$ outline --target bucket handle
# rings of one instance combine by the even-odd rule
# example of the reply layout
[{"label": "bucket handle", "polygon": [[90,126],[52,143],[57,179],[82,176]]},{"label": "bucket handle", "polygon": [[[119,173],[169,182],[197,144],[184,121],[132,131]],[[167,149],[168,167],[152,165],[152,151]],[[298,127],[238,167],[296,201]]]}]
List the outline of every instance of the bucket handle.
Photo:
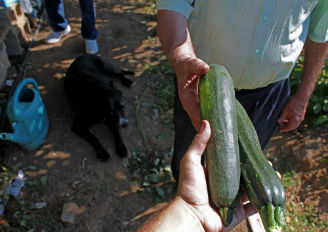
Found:
[{"label": "bucket handle", "polygon": [[39,91],[37,82],[32,78],[28,78],[24,79],[20,82],[16,88],[16,89],[13,96],[13,109],[17,109],[17,105],[15,104],[17,104],[19,95],[24,86],[30,83],[33,84],[34,88],[38,91]]}]

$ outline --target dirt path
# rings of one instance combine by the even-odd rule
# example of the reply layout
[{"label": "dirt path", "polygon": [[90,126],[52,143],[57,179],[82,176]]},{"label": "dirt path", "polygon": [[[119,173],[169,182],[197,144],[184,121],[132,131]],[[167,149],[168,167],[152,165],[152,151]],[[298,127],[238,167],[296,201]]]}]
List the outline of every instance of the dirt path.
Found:
[{"label": "dirt path", "polygon": [[[132,179],[129,169],[124,166],[125,160],[115,156],[111,134],[102,123],[91,128],[112,155],[111,162],[103,163],[96,160],[95,153],[89,145],[70,131],[72,112],[65,99],[63,89],[63,75],[74,58],[84,53],[83,40],[80,34],[80,14],[78,1],[65,1],[66,13],[73,31],[59,43],[54,45],[45,45],[43,40],[49,32],[49,27],[44,27],[39,34],[29,59],[29,66],[26,76],[35,78],[39,84],[43,99],[47,109],[50,121],[50,130],[45,143],[36,150],[23,150],[15,145],[8,145],[6,153],[9,157],[8,164],[17,169],[22,169],[29,179],[20,198],[28,203],[29,207],[31,227],[38,231],[81,231],[134,231],[147,217],[134,218],[153,207],[161,207],[162,203],[156,206],[149,192],[146,196],[136,193],[136,186]],[[144,4],[143,0],[96,0],[100,55],[106,58],[119,67],[135,71],[136,75],[132,78],[136,84],[130,90],[119,86],[123,92],[127,115],[130,121],[129,126],[122,130],[125,142],[131,149],[140,152],[170,152],[173,140],[173,126],[169,118],[170,112],[157,112],[153,106],[161,100],[157,92],[166,81],[170,81],[168,77],[155,69],[164,59],[155,33],[156,19],[150,6]],[[323,164],[319,161],[328,157],[327,132],[315,134],[311,132],[302,139],[296,136],[275,137],[268,150],[272,154],[278,154],[292,160],[305,181],[301,186],[297,193],[302,201],[313,203],[327,221],[327,164]],[[63,205],[68,202],[75,202],[80,208],[74,224],[68,225],[61,222],[60,217]],[[142,95],[144,95],[140,110],[146,141],[144,141],[137,123],[136,109]],[[39,210],[32,206],[39,202],[46,202],[47,206]],[[246,231],[245,222],[234,231]],[[23,207],[17,201],[12,208]],[[305,173],[304,169],[309,167],[312,172]]]},{"label": "dirt path", "polygon": [[[72,32],[58,43],[54,45],[46,45],[43,41],[51,29],[47,26],[42,28],[31,51],[28,62],[29,66],[26,76],[35,78],[39,84],[43,100],[48,112],[50,123],[50,129],[45,143],[37,149],[28,151],[20,149],[17,145],[10,145],[7,151],[10,155],[9,166],[23,169],[29,181],[24,189],[22,199],[26,200],[33,204],[40,202],[46,202],[47,206],[34,212],[35,221],[39,223],[37,231],[44,229],[51,231],[133,231],[142,220],[126,223],[155,204],[132,192],[130,188],[129,169],[122,167],[124,160],[116,156],[110,131],[102,124],[94,126],[92,130],[100,139],[112,156],[111,162],[103,163],[98,161],[92,148],[80,138],[71,132],[72,112],[66,101],[63,90],[63,80],[66,70],[73,59],[84,52],[84,42],[80,34],[80,14],[78,1],[65,1],[66,14],[72,28]],[[143,74],[146,65],[157,64],[162,56],[157,40],[148,38],[154,36],[154,30],[156,17],[149,12],[150,8],[142,5],[142,1],[96,1],[100,55],[106,58],[119,67],[130,70],[135,71],[135,77],[130,77],[137,83],[130,89],[125,89],[117,83],[123,92],[127,115],[130,125],[122,131],[126,144],[139,150],[151,150],[156,147],[160,151],[165,151],[170,149],[172,145],[172,126],[163,129],[160,122],[147,117],[143,118],[147,143],[144,143],[137,125],[135,112],[137,97],[143,93],[147,82],[158,82],[165,77],[158,75],[151,75]],[[74,202],[80,207],[78,215],[73,225],[64,225],[60,220],[61,211],[65,202]],[[149,89],[145,94],[145,102],[151,104],[153,100],[146,99],[152,95],[153,90]],[[141,107],[141,113],[145,115],[152,114],[151,108]],[[166,140],[155,140],[157,134],[166,134]],[[42,177],[46,184],[39,184]]]}]

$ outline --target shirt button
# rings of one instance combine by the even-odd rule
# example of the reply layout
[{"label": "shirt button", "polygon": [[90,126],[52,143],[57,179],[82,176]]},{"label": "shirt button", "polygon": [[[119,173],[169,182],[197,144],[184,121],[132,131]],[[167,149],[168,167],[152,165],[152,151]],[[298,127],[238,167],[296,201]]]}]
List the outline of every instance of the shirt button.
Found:
[{"label": "shirt button", "polygon": [[267,16],[263,16],[263,21],[267,21],[268,17],[267,19]]},{"label": "shirt button", "polygon": [[259,49],[255,49],[255,53],[258,54],[260,53],[260,50]]}]

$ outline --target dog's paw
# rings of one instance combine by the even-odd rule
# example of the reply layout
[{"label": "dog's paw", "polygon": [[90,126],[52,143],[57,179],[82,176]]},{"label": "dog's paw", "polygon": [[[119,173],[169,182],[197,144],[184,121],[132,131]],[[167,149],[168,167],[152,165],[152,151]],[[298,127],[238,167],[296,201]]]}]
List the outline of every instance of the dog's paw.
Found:
[{"label": "dog's paw", "polygon": [[101,161],[108,161],[110,159],[110,155],[107,151],[103,150],[101,151],[97,151],[97,158]]},{"label": "dog's paw", "polygon": [[128,156],[128,152],[124,144],[120,144],[122,145],[118,145],[116,151],[118,156],[119,156],[123,158]]}]

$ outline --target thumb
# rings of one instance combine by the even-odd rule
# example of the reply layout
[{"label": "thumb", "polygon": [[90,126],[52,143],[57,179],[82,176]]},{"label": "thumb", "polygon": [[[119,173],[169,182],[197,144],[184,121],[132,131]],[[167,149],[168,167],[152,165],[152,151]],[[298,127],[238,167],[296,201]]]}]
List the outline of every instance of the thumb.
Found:
[{"label": "thumb", "polygon": [[201,123],[201,128],[194,138],[186,153],[189,156],[195,156],[192,158],[196,158],[200,160],[201,157],[204,152],[211,135],[211,130],[209,122],[205,120],[204,119]]}]

